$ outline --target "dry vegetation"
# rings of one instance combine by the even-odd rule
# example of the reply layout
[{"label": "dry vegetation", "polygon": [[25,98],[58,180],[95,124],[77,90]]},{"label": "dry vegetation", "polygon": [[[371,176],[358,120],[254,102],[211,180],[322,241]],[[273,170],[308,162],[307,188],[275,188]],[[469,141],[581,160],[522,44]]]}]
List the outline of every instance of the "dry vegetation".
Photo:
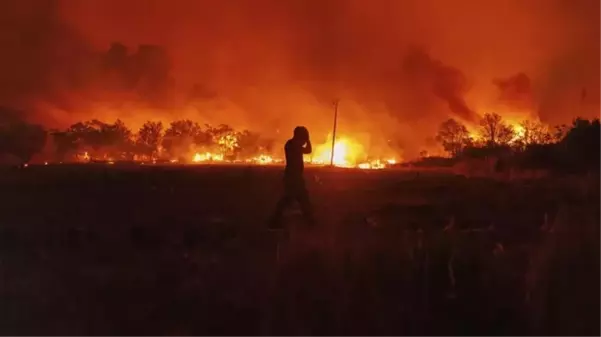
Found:
[{"label": "dry vegetation", "polygon": [[3,210],[0,215],[1,328],[1,334],[594,334],[599,333],[599,178],[552,178],[512,181],[397,170],[377,171],[308,169],[307,176],[320,221],[318,228],[306,229],[290,214],[290,235],[267,233],[263,228],[279,192],[280,169],[269,167],[112,167],[90,165],[84,166],[43,166],[3,172],[2,183]]}]

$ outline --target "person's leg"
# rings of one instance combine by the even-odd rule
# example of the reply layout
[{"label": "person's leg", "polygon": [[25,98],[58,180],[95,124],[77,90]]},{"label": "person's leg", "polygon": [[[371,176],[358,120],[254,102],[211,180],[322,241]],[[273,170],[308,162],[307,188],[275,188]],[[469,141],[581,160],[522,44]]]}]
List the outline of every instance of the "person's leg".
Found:
[{"label": "person's leg", "polygon": [[309,224],[314,224],[315,220],[313,210],[307,190],[303,183],[300,187],[296,194],[296,198],[301,208],[305,221]]},{"label": "person's leg", "polygon": [[276,204],[276,207],[269,224],[269,227],[273,229],[277,229],[282,228],[282,223],[281,219],[284,211],[288,206],[292,200],[288,193],[285,193]]}]

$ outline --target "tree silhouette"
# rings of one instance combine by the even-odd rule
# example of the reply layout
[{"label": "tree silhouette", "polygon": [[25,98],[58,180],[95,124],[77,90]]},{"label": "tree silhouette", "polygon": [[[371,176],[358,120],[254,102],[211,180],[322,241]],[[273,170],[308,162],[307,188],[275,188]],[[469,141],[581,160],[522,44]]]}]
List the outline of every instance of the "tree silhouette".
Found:
[{"label": "tree silhouette", "polygon": [[54,141],[57,145],[57,153],[60,157],[64,157],[70,151],[87,152],[92,158],[115,159],[131,159],[134,153],[131,130],[119,119],[114,124],[109,124],[96,120],[80,122],[71,125],[65,132],[53,132]]},{"label": "tree silhouette", "polygon": [[572,127],[567,133],[560,144],[563,157],[574,169],[583,170],[599,169],[601,147],[599,140],[601,136],[600,119],[595,119],[591,121],[579,118],[573,121]]},{"label": "tree silhouette", "polygon": [[66,151],[71,150],[78,152],[87,152],[91,154],[91,156],[96,156],[99,151],[101,146],[98,135],[99,127],[102,123],[94,119],[93,121],[79,122],[72,125],[63,133],[56,133],[55,141],[58,143],[60,148]]},{"label": "tree silhouette", "polygon": [[445,151],[449,153],[450,155],[455,156],[460,153],[463,148],[471,143],[471,138],[469,133],[466,127],[462,124],[451,118],[441,124],[437,135],[436,140],[441,143]]},{"label": "tree silhouette", "polygon": [[73,138],[72,134],[67,131],[51,130],[50,134],[53,140],[55,148],[55,157],[58,161],[62,161],[68,159],[68,156],[77,152],[77,145]]},{"label": "tree silhouette", "polygon": [[570,130],[572,128],[566,124],[562,124],[560,125],[555,126],[553,132],[551,133],[552,139],[553,142],[558,143],[562,141]]},{"label": "tree silhouette", "polygon": [[99,125],[98,141],[104,149],[104,155],[110,158],[114,159],[118,158],[123,159],[132,159],[134,148],[133,149],[132,131],[119,119],[112,124],[105,124],[103,123]]},{"label": "tree silhouette", "polygon": [[138,132],[136,142],[137,147],[137,151],[142,155],[148,158],[153,158],[153,159],[158,157],[158,151],[162,141],[163,133],[163,126],[162,122],[147,121],[143,125]]},{"label": "tree silhouette", "polygon": [[72,125],[63,131],[55,130],[51,132],[56,149],[56,159],[61,161],[65,160],[74,159],[71,157],[82,152],[94,152],[99,146],[95,142],[97,137],[95,135],[96,129],[89,120],[88,122],[79,122]]},{"label": "tree silhouette", "polygon": [[479,123],[480,127],[480,135],[485,142],[490,146],[507,145],[515,136],[515,132],[512,126],[508,125],[503,121],[501,116],[495,113],[486,113],[480,121]]},{"label": "tree silhouette", "polygon": [[47,134],[43,127],[39,125],[31,124],[21,121],[15,121],[10,123],[4,123],[0,124],[0,155],[12,155],[25,163],[29,161],[33,155],[41,151],[46,143]]},{"label": "tree silhouette", "polygon": [[238,155],[244,158],[254,157],[262,152],[261,143],[261,138],[259,134],[252,132],[248,130],[244,130],[237,135],[237,145],[235,150]]},{"label": "tree silhouette", "polygon": [[544,144],[552,142],[552,136],[547,126],[542,123],[537,121],[525,120],[520,124],[523,129],[523,133],[519,138],[523,143],[525,145],[540,144]]},{"label": "tree silhouette", "polygon": [[186,155],[191,149],[193,147],[201,143],[206,142],[208,137],[202,129],[199,124],[190,120],[180,120],[172,122],[166,131],[162,143],[163,147],[172,157],[182,154]]}]

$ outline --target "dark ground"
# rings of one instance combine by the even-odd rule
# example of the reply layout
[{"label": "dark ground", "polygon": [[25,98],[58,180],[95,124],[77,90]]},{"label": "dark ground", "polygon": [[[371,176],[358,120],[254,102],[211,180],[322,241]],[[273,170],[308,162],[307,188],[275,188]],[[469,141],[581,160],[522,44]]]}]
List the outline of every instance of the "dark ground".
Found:
[{"label": "dark ground", "polygon": [[86,165],[82,166],[45,166],[0,170],[0,334],[110,334],[114,335],[263,334],[599,334],[599,178],[553,178],[512,182],[403,171],[363,171],[310,168],[305,172],[320,223],[316,228],[306,229],[293,211],[289,218],[291,228],[289,237],[264,231],[265,223],[280,193],[281,167],[127,167]]}]

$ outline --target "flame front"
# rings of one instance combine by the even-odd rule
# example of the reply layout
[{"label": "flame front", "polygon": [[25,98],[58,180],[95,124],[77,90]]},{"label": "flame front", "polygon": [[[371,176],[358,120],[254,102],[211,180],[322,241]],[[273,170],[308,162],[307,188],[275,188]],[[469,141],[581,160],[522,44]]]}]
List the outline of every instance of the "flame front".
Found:
[{"label": "flame front", "polygon": [[[348,137],[341,137],[335,141],[333,162],[334,166],[349,168],[355,167],[361,169],[381,169],[387,166],[396,164],[396,160],[391,158],[386,160],[379,159],[371,160],[367,160],[367,155],[362,145],[358,142]],[[227,162],[236,162],[260,165],[278,164],[283,163],[283,159],[275,158],[268,154],[260,154],[253,157],[240,160],[231,161],[226,159],[223,153],[207,152],[197,152],[192,155],[192,163]],[[330,164],[332,157],[332,146],[331,141],[315,146],[313,154],[305,156],[305,162],[309,164],[320,165],[325,165]]]},{"label": "flame front", "polygon": [[248,162],[258,164],[271,164],[275,162],[275,160],[271,156],[263,154],[260,155],[255,157],[248,160],[246,161]]},{"label": "flame front", "polygon": [[332,164],[338,167],[366,169],[380,169],[384,168],[388,165],[393,165],[397,163],[396,159],[392,158],[384,160],[382,159],[369,159],[368,155],[363,145],[350,137],[344,136],[336,139],[334,146],[334,155],[332,159],[332,152],[331,135],[328,141],[323,144],[315,146],[313,155],[309,155],[305,161],[311,164],[322,165]]},{"label": "flame front", "polygon": [[361,161],[362,157],[365,157],[365,153],[362,145],[346,137],[341,137],[335,141],[333,159],[332,156],[332,151],[331,140],[323,144],[316,146],[314,150],[314,154],[310,156],[308,161],[313,164],[329,164],[333,161],[333,165],[341,167],[353,167],[358,165]]},{"label": "flame front", "polygon": [[[313,153],[304,157],[306,163],[312,165],[329,165],[333,159],[333,166],[348,168],[371,169],[381,169],[397,163],[395,158],[385,159],[381,157],[374,159],[369,157],[363,145],[355,139],[346,135],[337,138],[334,147],[334,155],[332,159],[332,147],[331,134],[328,140],[313,147]],[[184,160],[180,157],[165,159],[172,164],[177,164],[183,161],[196,164],[223,163],[244,163],[254,165],[262,165],[281,164],[285,163],[282,157],[275,157],[268,153],[260,153],[249,156],[240,157],[238,139],[235,135],[228,134],[217,140],[215,146],[203,148],[192,149],[187,156],[188,160]],[[91,156],[87,151],[77,155],[77,160],[81,162],[89,162],[97,158]],[[110,165],[115,163],[115,159],[105,155],[100,157],[105,163]],[[140,157],[134,155],[134,160],[144,164]],[[149,163],[156,164],[158,160],[152,159]]]},{"label": "flame front", "polygon": [[204,152],[206,153],[195,153],[192,160],[193,162],[197,163],[209,161],[215,161],[219,162],[224,160],[224,158],[223,154],[214,153],[208,152]]}]

